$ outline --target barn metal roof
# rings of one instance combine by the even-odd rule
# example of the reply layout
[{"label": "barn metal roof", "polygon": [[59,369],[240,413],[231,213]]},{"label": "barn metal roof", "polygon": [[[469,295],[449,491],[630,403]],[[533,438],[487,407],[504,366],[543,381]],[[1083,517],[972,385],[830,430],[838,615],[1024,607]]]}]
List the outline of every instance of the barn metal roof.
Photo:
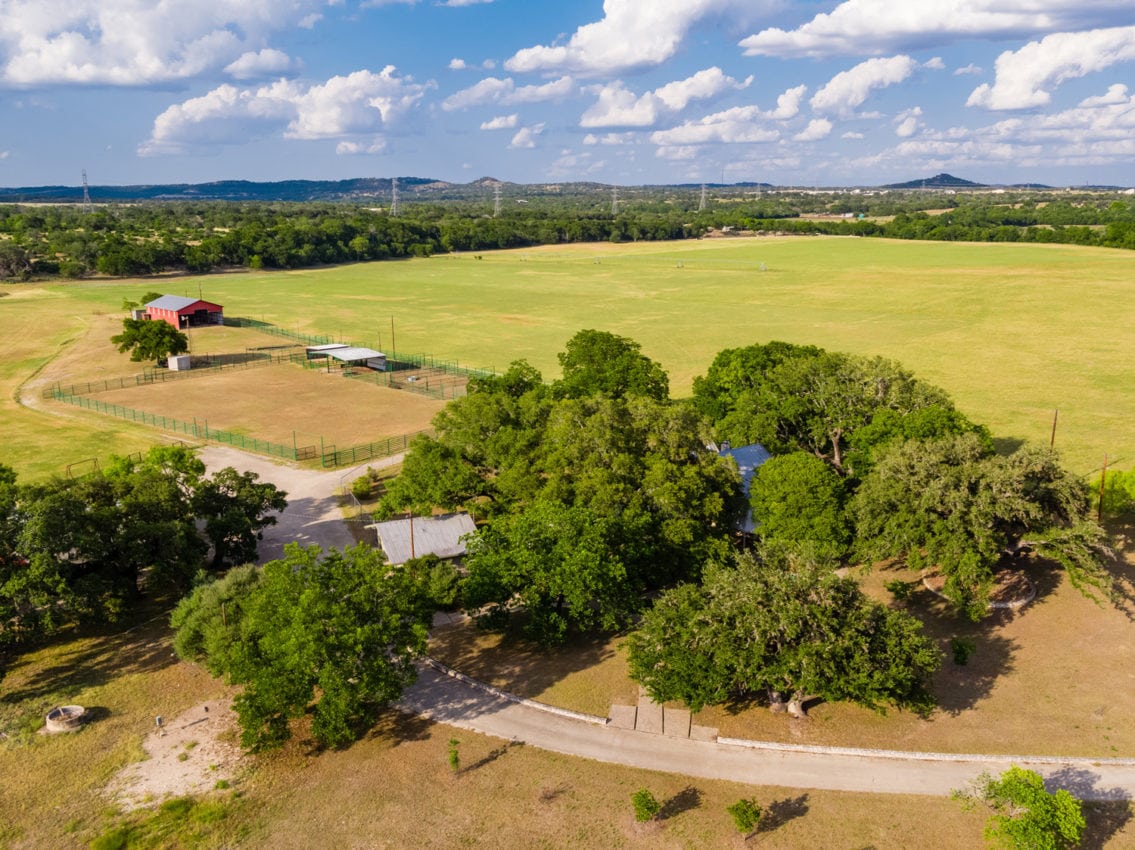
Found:
[{"label": "barn metal roof", "polygon": [[346,347],[342,348],[329,349],[325,352],[329,357],[348,362],[352,362],[376,358],[382,358],[386,356],[383,353],[369,348],[357,347]]},{"label": "barn metal roof", "polygon": [[156,309],[180,311],[190,306],[200,302],[214,306],[218,306],[199,298],[197,299],[187,297],[171,295],[164,295],[144,305],[147,308],[152,307]]},{"label": "barn metal roof", "polygon": [[[427,554],[434,554],[442,558],[457,557],[464,554],[466,549],[462,536],[475,532],[475,525],[470,514],[459,513],[433,517],[419,517],[412,520],[414,557],[421,557]],[[370,525],[377,533],[381,545],[390,564],[401,564],[411,559],[411,519],[400,519]]]}]

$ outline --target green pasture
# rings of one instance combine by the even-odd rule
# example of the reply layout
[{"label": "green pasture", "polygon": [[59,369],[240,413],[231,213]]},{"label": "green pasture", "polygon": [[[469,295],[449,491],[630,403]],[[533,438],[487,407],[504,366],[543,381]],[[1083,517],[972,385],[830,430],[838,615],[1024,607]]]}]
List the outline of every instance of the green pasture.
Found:
[{"label": "green pasture", "polygon": [[[1054,409],[1059,409],[1057,445],[1074,471],[1088,475],[1105,457],[1125,468],[1135,465],[1135,392],[1129,380],[1135,339],[1135,252],[1062,246],[925,243],[826,237],[794,237],[609,245],[560,246],[353,265],[316,270],[41,286],[0,299],[0,329],[6,340],[20,333],[18,352],[7,350],[0,375],[8,394],[82,326],[85,315],[118,311],[122,300],[152,289],[222,302],[228,315],[255,318],[309,333],[323,333],[388,350],[429,353],[468,365],[501,368],[522,357],[553,378],[558,372],[555,355],[580,328],[605,329],[633,338],[670,373],[673,394],[684,395],[720,349],[777,339],[899,360],[919,376],[948,390],[962,409],[1004,438],[1049,441]],[[17,463],[42,472],[34,458],[67,443],[70,452],[98,454],[104,446],[146,439],[144,431],[107,422],[93,435],[80,424],[59,425],[42,414],[18,409],[8,399],[0,417],[0,434]]]}]

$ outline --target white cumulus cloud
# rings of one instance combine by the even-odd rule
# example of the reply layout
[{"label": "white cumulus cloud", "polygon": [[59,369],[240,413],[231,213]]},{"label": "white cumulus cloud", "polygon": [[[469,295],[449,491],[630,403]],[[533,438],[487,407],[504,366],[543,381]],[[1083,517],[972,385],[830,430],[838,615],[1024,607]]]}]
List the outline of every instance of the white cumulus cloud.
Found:
[{"label": "white cumulus cloud", "polygon": [[[235,63],[239,71],[246,55],[262,53],[271,34],[304,25],[313,26],[325,0],[164,0],[160,3],[131,0],[0,0],[0,83],[21,87],[66,84],[138,86],[161,84],[215,72]],[[280,59],[273,52],[258,61],[271,63]]]},{"label": "white cumulus cloud", "polygon": [[908,138],[914,135],[922,126],[921,117],[923,113],[921,107],[915,107],[911,109],[905,110],[895,117],[893,121],[896,135],[902,138]]},{"label": "white cumulus cloud", "polygon": [[1027,44],[1018,50],[1003,52],[995,62],[996,79],[992,85],[984,84],[973,90],[966,104],[996,110],[1022,109],[1048,105],[1051,100],[1051,90],[1066,81],[1100,71],[1115,64],[1135,60],[1135,26],[1130,26],[1071,33],[1057,33]]},{"label": "white cumulus cloud", "polygon": [[169,107],[155,119],[150,138],[138,148],[141,156],[183,152],[202,145],[233,144],[276,133],[290,139],[330,139],[370,133],[390,125],[421,100],[433,84],[417,84],[411,77],[398,75],[394,66],[387,66],[382,72],[358,71],[345,76],[335,76],[320,84],[310,85],[284,79],[255,88],[240,88],[227,84],[217,87],[206,94]]},{"label": "white cumulus cloud", "polygon": [[1091,0],[1076,4],[1061,0],[902,0],[843,0],[831,12],[819,14],[795,30],[768,28],[741,41],[746,54],[785,57],[882,54],[897,51],[914,50],[961,40],[1021,38],[1063,30],[1076,30],[1104,26],[1131,13],[1130,0]]},{"label": "white cumulus cloud", "polygon": [[713,98],[727,91],[744,89],[752,83],[752,77],[740,82],[722,72],[720,68],[712,67],[698,72],[688,78],[672,82],[637,97],[620,80],[600,87],[597,101],[583,113],[580,125],[589,128],[615,126],[650,127],[655,125],[662,116],[683,110],[693,101]]},{"label": "white cumulus cloud", "polygon": [[224,71],[234,78],[240,80],[246,80],[273,76],[285,73],[293,69],[293,63],[290,57],[282,51],[271,48],[266,48],[256,52],[250,51],[245,53],[236,60],[225,67]]},{"label": "white cumulus cloud", "polygon": [[508,148],[517,149],[531,149],[536,147],[538,137],[543,132],[544,126],[542,123],[531,127],[525,127],[520,129],[513,137]]},{"label": "white cumulus cloud", "polygon": [[518,123],[518,114],[509,114],[511,115],[498,116],[484,122],[480,125],[480,129],[485,130],[511,129],[516,127]]},{"label": "white cumulus cloud", "polygon": [[486,77],[472,86],[461,90],[444,99],[442,103],[443,110],[448,111],[462,110],[476,106],[500,103],[507,104],[535,103],[561,99],[576,93],[576,82],[568,75],[544,84],[536,84],[518,87],[512,78]]},{"label": "white cumulus cloud", "polygon": [[654,144],[666,146],[685,146],[712,143],[755,143],[775,141],[781,136],[777,129],[764,126],[761,120],[767,117],[757,106],[746,106],[733,108],[709,115],[697,120],[688,121],[676,127],[652,133],[650,139]]},{"label": "white cumulus cloud", "polygon": [[832,133],[833,126],[832,122],[826,119],[812,119],[804,130],[792,137],[796,141],[804,142],[821,140],[828,137]]},{"label": "white cumulus cloud", "polygon": [[837,74],[811,98],[810,104],[814,111],[849,115],[867,100],[873,90],[894,85],[910,77],[919,65],[910,56],[900,55],[895,57],[869,59],[847,70]]},{"label": "white cumulus cloud", "polygon": [[603,19],[579,27],[565,44],[539,45],[520,50],[505,63],[510,71],[521,73],[540,71],[568,71],[586,76],[612,74],[632,69],[657,65],[669,59],[676,53],[691,27],[701,20],[714,15],[753,16],[780,4],[776,0],[603,0]]}]

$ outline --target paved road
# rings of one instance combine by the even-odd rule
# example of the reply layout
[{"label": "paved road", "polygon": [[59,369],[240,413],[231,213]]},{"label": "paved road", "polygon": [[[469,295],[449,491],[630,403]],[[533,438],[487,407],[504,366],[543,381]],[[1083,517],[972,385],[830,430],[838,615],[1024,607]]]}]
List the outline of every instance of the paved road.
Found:
[{"label": "paved road", "polygon": [[[803,749],[760,749],[678,738],[585,723],[504,699],[424,666],[416,684],[405,693],[400,704],[406,710],[461,728],[554,751],[597,760],[698,777],[731,780],[748,784],[865,792],[946,795],[986,770],[998,774],[1014,763],[1043,773],[1054,787],[1064,787],[1083,799],[1135,798],[1135,760],[1123,763],[1099,763],[1084,759],[1056,763],[1027,758],[956,757],[933,761],[918,753],[875,755],[835,753]],[[252,471],[288,492],[289,506],[278,518],[278,524],[266,530],[260,549],[262,562],[281,556],[285,542],[341,547],[353,543],[334,494],[366,468],[325,472],[292,467],[230,448],[209,446],[198,453],[211,471],[230,465],[241,471]],[[400,456],[381,463],[399,463]]]},{"label": "paved road", "polygon": [[1083,799],[1135,798],[1135,760],[1122,764],[1100,764],[1084,759],[1055,764],[1020,758],[957,757],[950,760],[927,760],[923,754],[857,755],[778,749],[755,749],[734,745],[679,738],[586,723],[506,700],[427,667],[421,668],[418,682],[403,695],[402,708],[447,724],[565,754],[695,777],[731,780],[747,784],[864,792],[943,795],[962,787],[984,770],[997,774],[1015,764],[1038,771],[1049,779],[1051,787],[1064,787]]}]

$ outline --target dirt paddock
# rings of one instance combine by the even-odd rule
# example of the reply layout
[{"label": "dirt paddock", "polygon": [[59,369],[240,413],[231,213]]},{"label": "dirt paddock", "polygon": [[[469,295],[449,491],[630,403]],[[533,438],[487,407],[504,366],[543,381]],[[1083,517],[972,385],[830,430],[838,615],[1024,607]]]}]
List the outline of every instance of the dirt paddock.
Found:
[{"label": "dirt paddock", "polygon": [[317,444],[321,435],[326,445],[351,446],[426,429],[433,417],[445,403],[409,391],[385,388],[365,379],[346,378],[338,371],[327,372],[302,368],[298,365],[283,364],[228,371],[164,383],[98,393],[98,400],[204,425],[291,446],[294,437],[300,445]]}]

